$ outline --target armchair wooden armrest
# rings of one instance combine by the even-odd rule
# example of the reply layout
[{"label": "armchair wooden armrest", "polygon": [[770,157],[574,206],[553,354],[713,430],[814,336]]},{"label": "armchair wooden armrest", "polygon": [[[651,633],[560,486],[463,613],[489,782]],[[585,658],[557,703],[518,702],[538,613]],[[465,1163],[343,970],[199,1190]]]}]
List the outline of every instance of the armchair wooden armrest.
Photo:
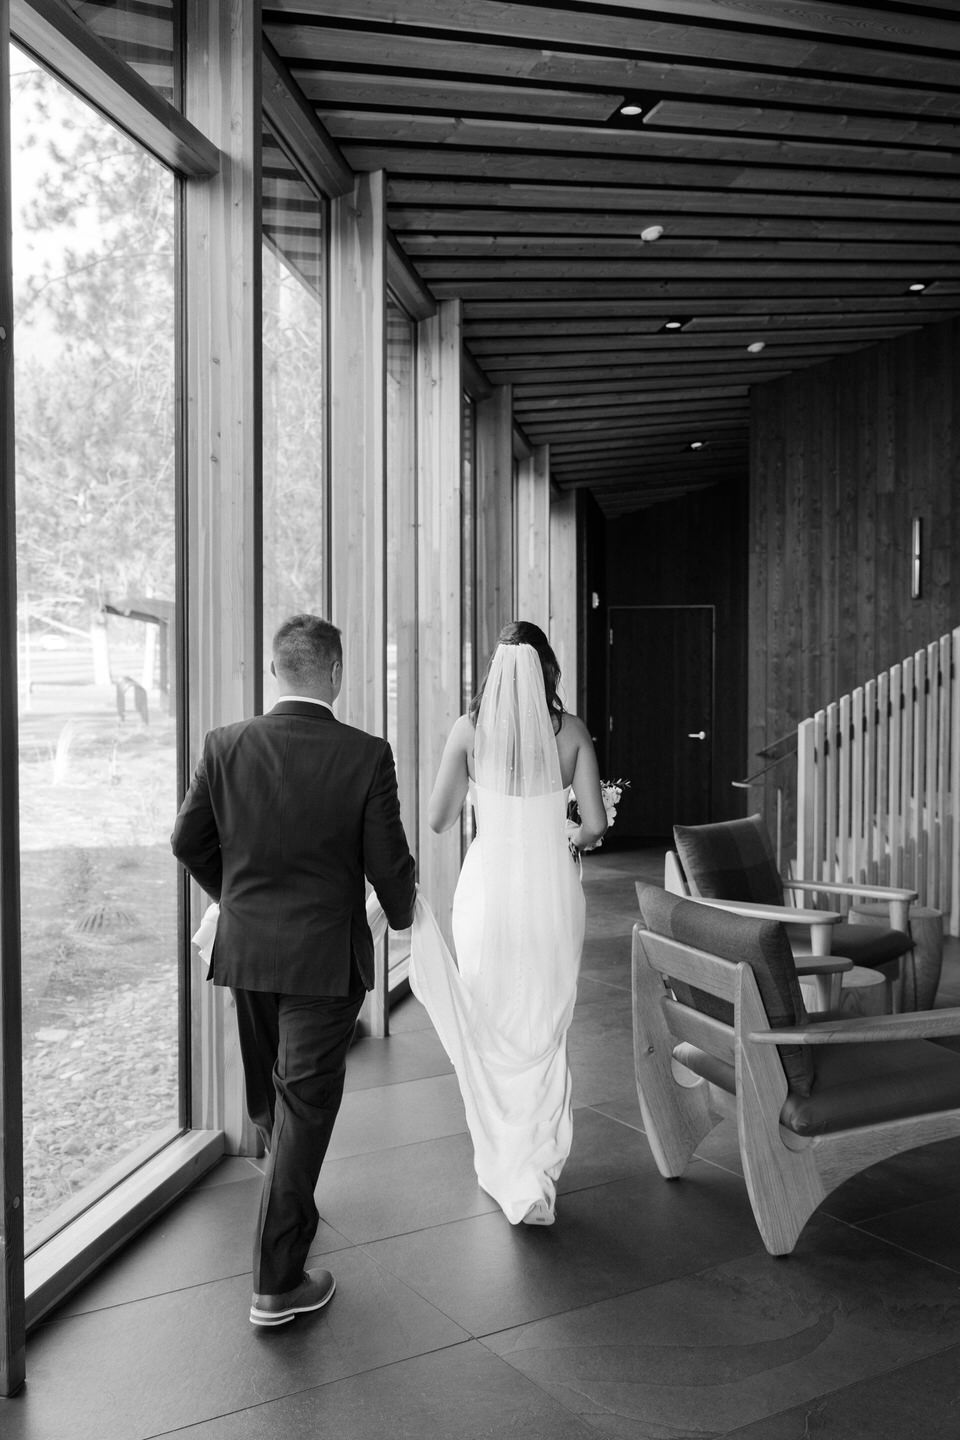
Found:
[{"label": "armchair wooden armrest", "polygon": [[753,919],[771,919],[789,926],[808,928],[810,953],[814,956],[828,956],[831,951],[830,928],[843,919],[838,912],[804,909],[777,904],[733,901],[691,896],[695,903],[713,906]]},{"label": "armchair wooden armrest", "polygon": [[784,888],[806,891],[853,895],[880,900],[913,902],[918,898],[918,893],[914,889],[847,882],[803,880],[790,878],[783,881]]},{"label": "armchair wooden armrest", "polygon": [[791,1044],[810,1045],[863,1043],[881,1041],[900,1041],[960,1035],[960,1007],[948,1007],[940,1010],[826,1021],[819,1025],[750,1032],[749,1041],[761,1044]]},{"label": "armchair wooden armrest", "polygon": [[789,879],[784,881],[784,888],[805,892],[844,895],[854,898],[870,899],[888,903],[891,928],[908,933],[908,917],[909,905],[917,900],[918,892],[909,888],[860,884],[856,882],[810,881]]},{"label": "armchair wooden armrest", "polygon": [[795,959],[795,966],[798,976],[806,976],[843,973],[853,969],[855,965],[853,961],[844,957],[831,955],[817,956],[813,955]]}]

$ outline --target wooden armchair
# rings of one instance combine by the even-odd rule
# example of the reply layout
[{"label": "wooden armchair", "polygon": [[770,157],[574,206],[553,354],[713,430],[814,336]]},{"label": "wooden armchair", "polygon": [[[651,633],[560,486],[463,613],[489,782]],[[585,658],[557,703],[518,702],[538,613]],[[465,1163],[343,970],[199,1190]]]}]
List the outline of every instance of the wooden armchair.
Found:
[{"label": "wooden armchair", "polygon": [[[761,918],[767,915],[786,922],[795,957],[808,974],[821,967],[811,966],[813,957],[828,955],[848,960],[851,965],[879,971],[888,983],[888,1010],[901,1008],[903,959],[913,949],[908,920],[909,905],[918,895],[911,889],[863,884],[785,880],[779,874],[768,833],[759,813],[744,819],[697,826],[674,826],[676,853],[670,852],[665,866],[666,888]],[[839,911],[787,906],[784,891],[835,897],[842,902],[859,896],[887,903],[890,924],[886,927],[848,924]],[[833,979],[821,982],[823,1009],[835,1004],[840,977],[835,971]]]},{"label": "wooden armchair", "polygon": [[633,930],[633,1009],[636,1082],[646,1134],[662,1176],[678,1179],[701,1142],[722,1118],[734,1116],[749,1199],[765,1246],[772,1255],[789,1254],[813,1211],[832,1190],[856,1173],[891,1155],[960,1133],[960,1054],[931,1042],[935,1036],[960,1035],[960,1008],[870,1018],[808,1020],[803,1009],[790,946],[782,923],[739,916],[645,886],[639,894],[643,922]]}]

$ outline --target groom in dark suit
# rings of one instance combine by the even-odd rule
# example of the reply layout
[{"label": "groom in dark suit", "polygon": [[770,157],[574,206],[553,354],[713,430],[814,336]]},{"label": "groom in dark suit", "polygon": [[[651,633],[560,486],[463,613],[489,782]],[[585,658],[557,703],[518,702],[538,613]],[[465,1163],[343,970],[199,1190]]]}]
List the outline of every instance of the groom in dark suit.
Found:
[{"label": "groom in dark suit", "polygon": [[388,742],[338,722],[331,711],[343,679],[340,630],[315,615],[297,615],[282,623],[274,639],[272,669],[282,696],[268,714],[210,732],[171,837],[174,853],[201,887],[221,905],[208,979],[233,990],[249,1111],[268,1153],[254,1247],[251,1323],[274,1326],[328,1303],[336,1284],[327,1270],[305,1271],[305,1261],[319,1222],[313,1195],[342,1096],[347,1052],[366,990],[374,985],[373,943],[366,920],[364,876],[370,879],[392,928],[410,925],[415,901],[415,873],[400,817],[394,760]]}]

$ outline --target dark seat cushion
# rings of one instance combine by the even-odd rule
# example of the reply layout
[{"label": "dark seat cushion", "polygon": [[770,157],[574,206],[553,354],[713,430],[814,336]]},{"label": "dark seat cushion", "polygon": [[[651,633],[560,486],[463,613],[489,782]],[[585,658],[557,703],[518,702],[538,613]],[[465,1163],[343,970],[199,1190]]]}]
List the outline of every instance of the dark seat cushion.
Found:
[{"label": "dark seat cushion", "polygon": [[756,814],[745,819],[694,826],[674,825],[675,845],[692,895],[706,898],[769,904],[784,904],[783,887],[766,827],[760,815]]},{"label": "dark seat cushion", "polygon": [[[803,1024],[807,1018],[800,993],[795,964],[784,926],[779,922],[753,920],[673,895],[656,886],[645,886],[639,893],[640,910],[646,929],[734,963],[745,962],[752,968],[766,1013],[773,1028]],[[809,1093],[815,1067],[809,1047],[783,1046],[778,1048],[790,1088],[802,1094]],[[733,1007],[727,1002],[676,982],[673,989],[679,1001],[732,1026]]]},{"label": "dark seat cushion", "polygon": [[873,925],[863,925],[841,922],[831,927],[831,954],[852,960],[857,965],[877,969],[896,966],[900,958],[912,948],[912,941],[906,933]]},{"label": "dark seat cushion", "polygon": [[914,1041],[832,1045],[813,1047],[815,1076],[807,1096],[792,1090],[781,1111],[781,1123],[799,1135],[810,1136],[830,1133],[869,1124],[960,1107],[960,1055],[930,1041]]},{"label": "dark seat cushion", "polygon": [[[781,1124],[799,1135],[810,1137],[960,1107],[960,1054],[939,1044],[921,1040],[812,1047],[815,1074],[808,1094],[791,1089],[780,1113]],[[734,1067],[685,1041],[674,1048],[674,1059],[700,1077],[731,1094],[736,1094]]]}]

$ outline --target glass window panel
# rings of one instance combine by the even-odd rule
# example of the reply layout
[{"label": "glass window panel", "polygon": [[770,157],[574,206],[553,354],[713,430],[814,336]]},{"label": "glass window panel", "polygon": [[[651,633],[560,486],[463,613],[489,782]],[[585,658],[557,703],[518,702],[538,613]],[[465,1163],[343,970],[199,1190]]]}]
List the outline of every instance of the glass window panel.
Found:
[{"label": "glass window panel", "polygon": [[176,40],[176,29],[180,11],[179,0],[98,0],[68,0],[68,4],[80,20],[170,102],[179,105],[179,80],[176,63],[179,47]]},{"label": "glass window panel", "polygon": [[[417,453],[416,418],[416,325],[391,296],[387,308],[387,464],[386,655],[387,735],[396,760],[402,817],[411,848],[417,852],[418,766],[417,721],[417,547],[416,469]],[[409,932],[390,935],[389,957],[390,971],[398,974],[409,954]]]},{"label": "glass window panel", "polygon": [[18,628],[24,1061],[25,1219],[30,1249],[180,1129],[177,872],[168,841],[177,799],[175,625],[175,183],[170,173],[19,52],[11,51],[16,385]]},{"label": "glass window panel", "polygon": [[263,197],[263,610],[264,696],[267,709],[277,694],[269,669],[273,634],[284,617],[302,612],[327,613],[325,412],[324,205],[294,169],[271,134],[265,130]]}]

